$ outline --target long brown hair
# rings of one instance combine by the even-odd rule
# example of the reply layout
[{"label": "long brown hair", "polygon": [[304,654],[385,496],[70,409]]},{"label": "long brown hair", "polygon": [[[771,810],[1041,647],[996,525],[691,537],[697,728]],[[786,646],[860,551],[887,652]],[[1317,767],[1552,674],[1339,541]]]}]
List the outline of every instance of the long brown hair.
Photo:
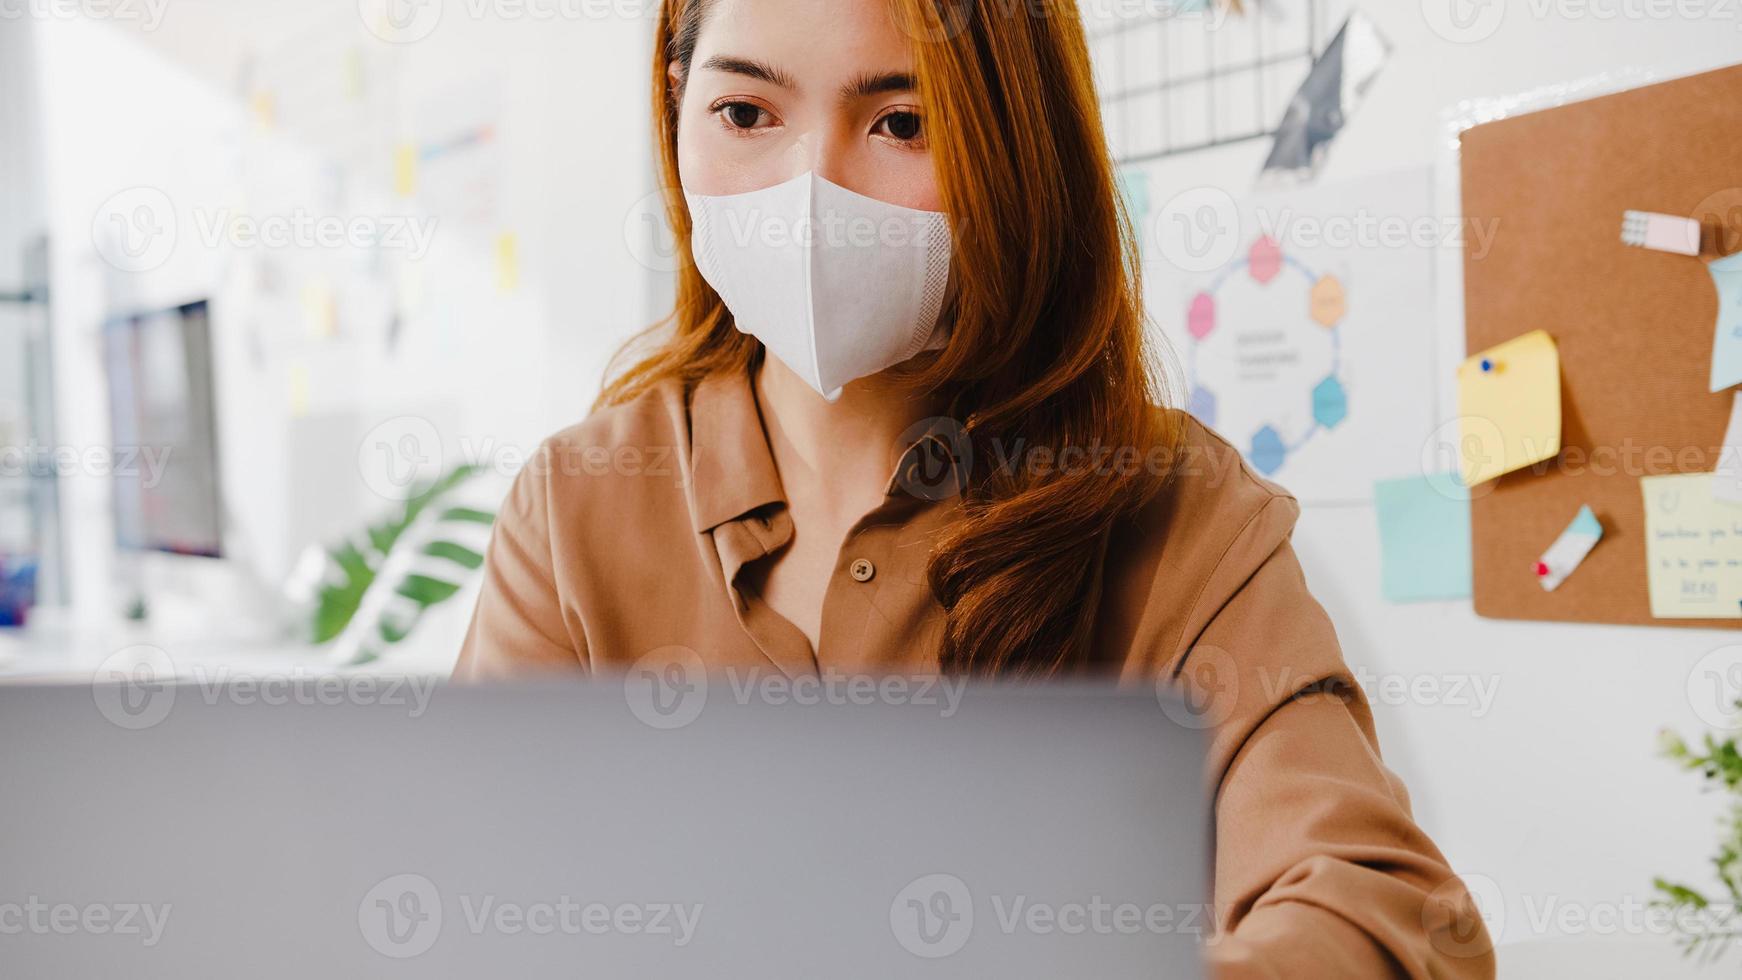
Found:
[{"label": "long brown hair", "polygon": [[[922,116],[954,242],[951,293],[942,316],[950,341],[933,361],[905,376],[917,391],[946,391],[977,461],[958,516],[939,534],[929,561],[928,578],[948,617],[940,666],[953,673],[1047,676],[1087,659],[1099,608],[1102,562],[1111,528],[1155,493],[1165,475],[1149,463],[1170,457],[1178,429],[1162,411],[1162,385],[1146,348],[1135,231],[1116,191],[1081,20],[1074,0],[889,0],[892,14],[913,41]],[[649,329],[664,336],[656,349],[609,380],[598,404],[618,404],[669,378],[691,385],[712,373],[748,369],[761,354],[761,343],[735,329],[729,311],[696,269],[689,254],[690,218],[678,185],[677,104],[667,72],[671,60],[687,75],[708,0],[663,0],[657,28],[653,76],[655,127],[668,219],[677,245],[676,302],[672,315]],[[1015,450],[1044,464],[999,466]],[[1043,465],[1074,457],[1082,466]]]}]

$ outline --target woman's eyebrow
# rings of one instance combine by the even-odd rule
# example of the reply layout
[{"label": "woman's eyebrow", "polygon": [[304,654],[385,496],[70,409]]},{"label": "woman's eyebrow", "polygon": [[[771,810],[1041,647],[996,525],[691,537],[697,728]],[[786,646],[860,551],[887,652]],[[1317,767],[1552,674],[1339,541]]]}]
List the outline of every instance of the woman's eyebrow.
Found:
[{"label": "woman's eyebrow", "polygon": [[841,87],[840,94],[842,101],[882,94],[912,91],[916,90],[917,84],[914,74],[890,70],[889,72],[868,72],[862,73]]},{"label": "woman's eyebrow", "polygon": [[798,87],[789,74],[778,68],[757,60],[726,55],[716,55],[707,59],[702,66],[704,70],[713,70],[741,75],[767,82],[790,90]]},{"label": "woman's eyebrow", "polygon": [[[711,56],[703,62],[702,69],[735,74],[756,79],[790,90],[799,88],[790,74],[773,65],[754,59],[722,54]],[[842,101],[882,94],[911,91],[918,87],[913,73],[898,71],[862,72],[842,86],[839,93]]]}]

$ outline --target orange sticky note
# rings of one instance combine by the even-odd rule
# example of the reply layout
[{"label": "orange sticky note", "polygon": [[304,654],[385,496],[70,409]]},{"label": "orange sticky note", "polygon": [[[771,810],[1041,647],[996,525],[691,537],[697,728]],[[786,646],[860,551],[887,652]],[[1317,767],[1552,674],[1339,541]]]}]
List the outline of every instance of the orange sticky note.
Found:
[{"label": "orange sticky note", "polygon": [[1556,343],[1546,331],[1537,330],[1469,357],[1457,369],[1460,418],[1459,472],[1467,487],[1559,455],[1562,429],[1559,361]]}]

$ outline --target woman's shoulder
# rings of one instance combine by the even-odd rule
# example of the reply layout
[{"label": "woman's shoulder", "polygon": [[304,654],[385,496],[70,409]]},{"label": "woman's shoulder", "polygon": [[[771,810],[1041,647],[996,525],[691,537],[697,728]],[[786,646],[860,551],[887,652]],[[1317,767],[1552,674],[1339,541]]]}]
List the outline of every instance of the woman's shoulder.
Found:
[{"label": "woman's shoulder", "polygon": [[1258,473],[1235,446],[1195,416],[1176,408],[1157,409],[1170,437],[1163,458],[1165,479],[1159,492],[1150,500],[1140,520],[1148,528],[1161,531],[1177,545],[1183,537],[1205,546],[1221,542],[1232,543],[1262,520],[1291,529],[1300,509],[1294,496],[1281,485]]},{"label": "woman's shoulder", "polygon": [[[1105,569],[1110,610],[1107,651],[1122,658],[1121,669],[1144,677],[1172,667],[1203,631],[1208,622],[1238,594],[1255,586],[1267,594],[1262,603],[1291,617],[1307,606],[1303,579],[1286,566],[1261,575],[1266,566],[1294,561],[1287,548],[1300,508],[1286,489],[1255,471],[1232,444],[1187,412],[1169,409],[1161,413],[1172,428],[1164,450],[1150,455],[1166,467],[1162,486],[1139,511],[1119,524],[1110,538]],[[1241,648],[1242,660],[1263,659],[1263,650]]]},{"label": "woman's shoulder", "polygon": [[544,437],[527,465],[539,467],[553,521],[593,514],[611,521],[633,516],[624,512],[680,503],[688,471],[688,427],[683,383],[675,378],[654,383],[626,400],[596,407],[582,419]]},{"label": "woman's shoulder", "polygon": [[685,408],[685,389],[680,379],[669,378],[657,381],[625,400],[596,406],[584,418],[550,434],[543,442],[543,448],[553,453],[576,455],[599,450],[625,454],[635,450],[649,451],[662,447],[671,448],[680,443],[687,447],[687,414]]}]

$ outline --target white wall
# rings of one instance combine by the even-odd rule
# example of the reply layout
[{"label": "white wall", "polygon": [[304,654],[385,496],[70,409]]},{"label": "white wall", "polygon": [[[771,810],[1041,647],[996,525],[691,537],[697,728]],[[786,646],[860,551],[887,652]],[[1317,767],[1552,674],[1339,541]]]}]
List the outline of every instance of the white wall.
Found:
[{"label": "white wall", "polygon": [[[367,32],[356,3],[288,5],[249,0],[168,4],[161,22],[46,17],[35,25],[46,120],[47,212],[52,229],[63,441],[74,446],[108,446],[108,411],[99,357],[99,326],[108,314],[213,297],[227,548],[237,557],[217,575],[195,563],[149,559],[133,575],[204,604],[217,588],[235,590],[239,601],[280,584],[311,535],[357,530],[389,504],[359,477],[358,451],[378,425],[430,424],[449,463],[476,456],[503,466],[484,495],[496,500],[519,457],[545,435],[584,416],[611,350],[650,320],[645,257],[625,237],[636,205],[651,189],[643,79],[649,32],[633,18],[554,22],[472,17],[457,3],[433,34],[412,44],[386,45]],[[299,333],[295,280],[287,298],[268,296],[263,250],[205,245],[197,227],[220,208],[265,219],[301,206],[317,214],[416,215],[421,203],[396,198],[392,186],[392,145],[443,101],[487,85],[500,89],[499,227],[479,228],[457,215],[439,214],[428,255],[398,265],[407,316],[392,357],[376,332],[325,340]],[[335,147],[283,122],[295,112],[283,106],[273,126],[262,126],[240,80],[310,34],[363,45],[391,69],[390,111],[370,167],[336,190]],[[92,473],[68,480],[64,496],[72,529],[74,617],[109,619],[124,601],[127,564],[114,558],[107,477]],[[115,193],[137,186],[164,193],[179,217],[176,248],[162,266],[143,272],[120,271],[102,259],[91,225]],[[521,285],[506,293],[495,285],[495,233],[505,228],[517,235]],[[344,275],[349,256],[306,249],[282,263],[295,275]],[[427,625],[419,636],[456,650],[462,619]]]},{"label": "white wall", "polygon": [[[1491,710],[1451,703],[1380,704],[1376,708],[1387,760],[1408,779],[1418,816],[1501,921],[1503,944],[1568,935],[1625,937],[1647,927],[1637,914],[1614,927],[1562,916],[1602,916],[1650,899],[1654,874],[1711,884],[1705,862],[1717,841],[1713,799],[1699,796],[1697,777],[1678,772],[1654,754],[1659,729],[1704,730],[1686,695],[1690,669],[1707,652],[1742,639],[1732,632],[1519,623],[1478,619],[1466,602],[1393,606],[1381,601],[1376,518],[1371,505],[1307,508],[1295,537],[1310,583],[1337,623],[1348,661],[1371,677],[1498,685]],[[1320,182],[1335,182],[1439,163],[1443,141],[1441,111],[1465,99],[1501,96],[1632,67],[1671,77],[1742,60],[1741,23],[1732,13],[1694,21],[1536,15],[1539,5],[1508,3],[1498,32],[1476,43],[1453,43],[1431,31],[1424,13],[1445,3],[1362,3],[1397,48],[1367,100],[1334,145]],[[1183,189],[1208,185],[1247,194],[1270,146],[1263,141],[1164,160],[1147,168],[1154,208]],[[1424,296],[1419,324],[1402,325],[1431,333],[1443,379],[1462,352],[1462,321],[1436,315],[1436,303]],[[1148,269],[1150,294],[1175,295],[1165,266]],[[1399,476],[1417,467],[1414,459],[1391,460]],[[1576,10],[1623,11],[1621,4],[1589,4]],[[1669,947],[1669,939],[1652,934],[1639,940]],[[1441,278],[1440,291],[1461,288]]]}]

